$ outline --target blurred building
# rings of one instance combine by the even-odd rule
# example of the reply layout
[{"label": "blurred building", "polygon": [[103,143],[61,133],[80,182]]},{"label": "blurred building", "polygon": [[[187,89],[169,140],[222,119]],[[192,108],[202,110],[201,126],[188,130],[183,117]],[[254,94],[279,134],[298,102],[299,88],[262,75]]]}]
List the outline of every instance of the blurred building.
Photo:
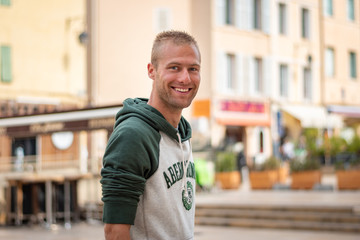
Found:
[{"label": "blurred building", "polygon": [[[193,127],[193,143],[195,151],[202,151],[210,148],[222,150],[231,148],[238,142],[243,143],[248,165],[274,154],[278,156],[280,147],[285,139],[298,140],[305,128],[315,128],[332,133],[339,133],[345,127],[360,135],[360,95],[356,93],[360,87],[359,69],[360,39],[360,2],[353,0],[174,0],[135,0],[131,1],[101,0],[58,1],[52,0],[2,0],[0,6],[0,50],[1,58],[0,105],[0,162],[8,169],[0,168],[1,174],[9,179],[26,179],[26,174],[43,174],[39,192],[45,195],[49,180],[55,183],[59,181],[48,176],[53,172],[65,177],[57,191],[65,194],[69,181],[77,187],[78,193],[71,195],[80,197],[75,201],[80,204],[99,201],[101,194],[98,180],[102,157],[113,121],[112,117],[124,99],[130,97],[149,97],[152,83],[147,74],[147,65],[150,60],[152,41],[158,32],[169,29],[185,30],[194,35],[198,41],[202,57],[202,82],[197,96],[189,109],[183,111]],[[35,158],[33,168],[40,171],[16,171],[17,162],[27,159]],[[8,192],[12,197],[23,187],[18,185],[19,181],[7,182],[14,187]],[[54,167],[46,171],[44,163],[48,156]],[[56,139],[71,143],[66,149],[59,146]],[[15,209],[9,209],[17,221],[22,219]],[[65,167],[64,162],[71,163],[74,168]],[[28,146],[22,152],[19,146]],[[41,118],[31,118],[40,113]],[[83,180],[90,173],[92,178]],[[25,189],[28,195],[34,191]],[[45,208],[45,199],[40,205]]]},{"label": "blurred building", "polygon": [[359,59],[360,51],[360,2],[355,0],[333,1],[323,1],[322,18],[320,33],[320,37],[322,61],[322,95],[322,102],[327,108],[330,113],[342,115],[346,126],[352,126],[358,129],[357,134],[359,134],[360,108],[360,96],[358,92],[360,81],[359,71],[360,67]]},{"label": "blurred building", "polygon": [[1,0],[0,7],[0,129],[0,223],[8,222],[20,224],[24,221],[43,221],[46,217],[49,224],[59,218],[63,218],[71,210],[77,209],[77,181],[85,175],[87,171],[80,172],[86,165],[79,160],[85,157],[87,142],[86,131],[65,131],[68,119],[54,113],[82,108],[87,105],[86,58],[86,46],[83,41],[86,30],[86,1],[66,1],[44,0],[27,1],[21,0]]},{"label": "blurred building", "polygon": [[[91,99],[95,105],[112,104],[128,97],[149,96],[152,81],[147,79],[146,66],[149,61],[151,44],[154,37],[159,31],[167,29],[183,29],[193,34],[198,40],[202,54],[202,81],[200,90],[191,108],[183,113],[191,120],[194,130],[194,149],[200,150],[209,145],[218,148],[230,147],[234,142],[243,142],[249,163],[255,159],[261,160],[272,154],[278,154],[278,150],[286,137],[295,140],[299,138],[304,128],[316,128],[332,132],[349,125],[358,129],[358,116],[360,101],[354,92],[359,88],[359,77],[355,70],[359,68],[358,56],[359,52],[359,6],[357,1],[337,1],[336,6],[334,1],[292,0],[287,1],[261,0],[230,0],[166,1],[135,1],[125,4],[110,0],[106,1],[91,1],[91,43],[92,68],[91,81],[93,88]],[[352,111],[348,116],[339,114],[339,105],[343,111]],[[134,11],[142,17],[132,21]],[[332,67],[335,75],[329,78],[328,73]],[[334,50],[332,63],[329,48]],[[333,11],[332,18],[326,11]],[[344,41],[342,36],[348,36],[348,40]]]}]

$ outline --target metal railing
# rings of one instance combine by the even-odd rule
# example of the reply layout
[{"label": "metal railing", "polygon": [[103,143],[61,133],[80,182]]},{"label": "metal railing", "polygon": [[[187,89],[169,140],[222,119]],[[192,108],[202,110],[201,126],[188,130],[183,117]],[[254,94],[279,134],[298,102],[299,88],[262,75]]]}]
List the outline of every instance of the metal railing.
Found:
[{"label": "metal railing", "polygon": [[4,157],[0,158],[0,173],[23,172],[40,172],[45,170],[66,169],[79,169],[80,165],[80,160],[75,158],[72,154],[60,155],[29,155],[21,157],[15,157],[17,156],[9,157]]}]

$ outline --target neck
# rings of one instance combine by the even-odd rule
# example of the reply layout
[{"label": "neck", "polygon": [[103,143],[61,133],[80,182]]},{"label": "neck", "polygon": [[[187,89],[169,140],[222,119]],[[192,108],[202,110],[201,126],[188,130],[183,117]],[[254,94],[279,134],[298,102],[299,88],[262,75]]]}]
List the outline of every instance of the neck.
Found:
[{"label": "neck", "polygon": [[162,104],[157,104],[151,97],[148,102],[148,104],[158,110],[171,125],[175,128],[177,128],[181,118],[182,111],[181,109],[179,110],[170,109],[166,106]]}]

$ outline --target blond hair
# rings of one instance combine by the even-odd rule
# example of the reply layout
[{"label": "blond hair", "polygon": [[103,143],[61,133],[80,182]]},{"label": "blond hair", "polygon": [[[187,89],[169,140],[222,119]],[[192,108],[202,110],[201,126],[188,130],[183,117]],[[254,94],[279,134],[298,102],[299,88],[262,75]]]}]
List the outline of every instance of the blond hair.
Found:
[{"label": "blond hair", "polygon": [[154,40],[151,55],[151,64],[153,64],[156,68],[158,63],[158,59],[161,53],[160,52],[161,47],[165,42],[170,41],[177,45],[194,45],[198,52],[200,58],[200,53],[198,45],[194,37],[187,33],[183,31],[169,30],[171,31],[164,31],[159,33]]}]

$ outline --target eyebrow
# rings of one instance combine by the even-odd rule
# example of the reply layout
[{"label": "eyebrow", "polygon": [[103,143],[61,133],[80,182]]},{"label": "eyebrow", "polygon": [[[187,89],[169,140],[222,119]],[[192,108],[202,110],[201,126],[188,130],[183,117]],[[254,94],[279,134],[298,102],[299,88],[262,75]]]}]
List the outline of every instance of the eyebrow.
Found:
[{"label": "eyebrow", "polygon": [[[166,66],[173,65],[184,65],[182,63],[178,62],[174,61],[176,62],[171,62],[165,65],[168,65]],[[192,63],[194,64],[190,64],[189,66],[195,66],[200,67],[200,64],[196,63]]]}]

